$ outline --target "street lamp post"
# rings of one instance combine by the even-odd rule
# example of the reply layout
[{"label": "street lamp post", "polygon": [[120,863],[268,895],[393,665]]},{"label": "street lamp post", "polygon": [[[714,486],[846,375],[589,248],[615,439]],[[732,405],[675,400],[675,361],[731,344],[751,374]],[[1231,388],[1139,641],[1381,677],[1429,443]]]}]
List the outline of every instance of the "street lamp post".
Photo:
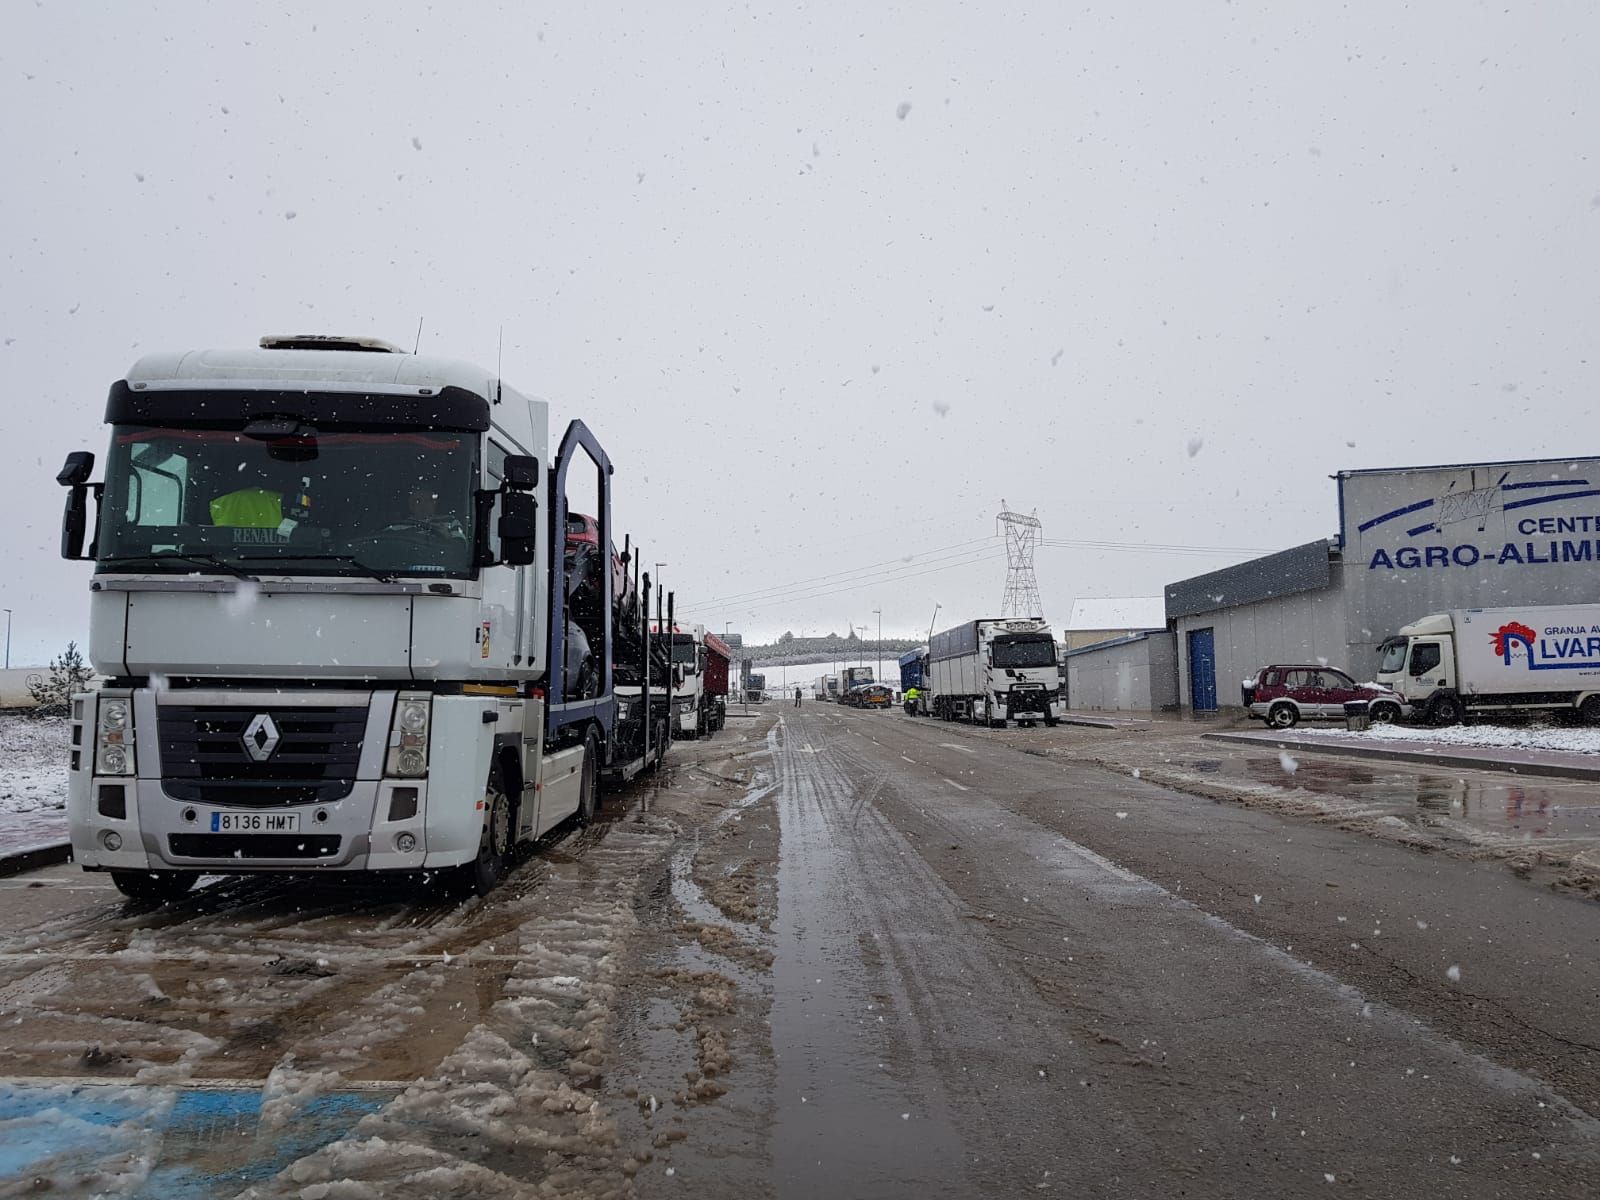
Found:
[{"label": "street lamp post", "polygon": [[884,684],[882,673],[882,611],[880,607],[873,610],[878,617],[877,660],[877,665],[875,673],[875,678],[878,684]]},{"label": "street lamp post", "polygon": [[10,656],[12,613],[10,607],[3,610],[6,615],[6,633],[4,659],[6,669],[10,669]]}]

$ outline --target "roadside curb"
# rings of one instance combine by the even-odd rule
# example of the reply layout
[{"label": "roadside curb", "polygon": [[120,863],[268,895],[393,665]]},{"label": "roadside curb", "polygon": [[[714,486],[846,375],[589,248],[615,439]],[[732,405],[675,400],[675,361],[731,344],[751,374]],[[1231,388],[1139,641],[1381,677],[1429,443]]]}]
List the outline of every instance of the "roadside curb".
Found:
[{"label": "roadside curb", "polygon": [[1058,723],[1077,726],[1104,729],[1152,729],[1156,723],[1150,721],[1080,716],[1062,716],[1057,718]]},{"label": "roadside curb", "polygon": [[0,854],[0,878],[11,876],[40,868],[70,861],[72,851],[68,842],[48,844]]},{"label": "roadside curb", "polygon": [[1251,733],[1218,732],[1202,734],[1207,739],[1262,748],[1280,748],[1348,757],[1394,761],[1531,776],[1595,780],[1600,780],[1600,764],[1589,766],[1577,763],[1538,761],[1514,762],[1499,758],[1462,753],[1460,747],[1442,751],[1407,750],[1390,746],[1372,746]]}]

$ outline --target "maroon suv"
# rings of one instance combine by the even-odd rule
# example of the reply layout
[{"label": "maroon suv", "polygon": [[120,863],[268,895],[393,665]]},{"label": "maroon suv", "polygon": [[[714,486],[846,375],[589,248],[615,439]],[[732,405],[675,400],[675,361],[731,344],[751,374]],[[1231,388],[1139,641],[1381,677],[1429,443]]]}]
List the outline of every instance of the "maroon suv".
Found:
[{"label": "maroon suv", "polygon": [[1360,685],[1344,672],[1324,666],[1307,664],[1282,664],[1265,667],[1243,685],[1243,701],[1249,716],[1265,720],[1272,727],[1290,728],[1303,719],[1344,719],[1347,701],[1368,701],[1370,719],[1379,722],[1396,721],[1401,715],[1401,699],[1396,693],[1373,685]]}]

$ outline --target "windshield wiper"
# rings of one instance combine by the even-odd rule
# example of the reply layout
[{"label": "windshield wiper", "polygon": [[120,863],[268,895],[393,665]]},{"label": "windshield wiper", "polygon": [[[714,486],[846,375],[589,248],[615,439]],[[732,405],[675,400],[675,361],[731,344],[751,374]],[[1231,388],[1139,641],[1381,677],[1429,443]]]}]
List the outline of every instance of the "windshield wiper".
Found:
[{"label": "windshield wiper", "polygon": [[239,578],[254,582],[260,582],[256,577],[238,566],[210,553],[193,554],[183,553],[152,553],[109,557],[97,559],[97,565],[123,564],[174,560],[202,566],[212,566]]},{"label": "windshield wiper", "polygon": [[258,555],[240,556],[250,561],[264,561],[269,559],[273,561],[292,560],[320,562],[324,561],[345,563],[355,568],[361,575],[387,583],[395,582],[395,577],[391,573],[369,565],[358,558],[352,555],[311,553],[292,554],[266,556]]}]

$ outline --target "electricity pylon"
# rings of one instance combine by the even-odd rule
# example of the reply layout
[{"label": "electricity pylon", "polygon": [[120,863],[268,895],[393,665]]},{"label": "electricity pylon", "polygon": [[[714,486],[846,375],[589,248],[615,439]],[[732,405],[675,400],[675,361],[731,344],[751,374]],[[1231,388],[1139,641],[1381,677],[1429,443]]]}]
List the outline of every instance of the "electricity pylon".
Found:
[{"label": "electricity pylon", "polygon": [[1005,590],[1000,617],[1043,617],[1042,602],[1034,570],[1034,555],[1043,524],[1033,514],[1025,515],[1010,511],[1002,498],[1002,510],[997,519],[1005,536],[1008,564]]}]

